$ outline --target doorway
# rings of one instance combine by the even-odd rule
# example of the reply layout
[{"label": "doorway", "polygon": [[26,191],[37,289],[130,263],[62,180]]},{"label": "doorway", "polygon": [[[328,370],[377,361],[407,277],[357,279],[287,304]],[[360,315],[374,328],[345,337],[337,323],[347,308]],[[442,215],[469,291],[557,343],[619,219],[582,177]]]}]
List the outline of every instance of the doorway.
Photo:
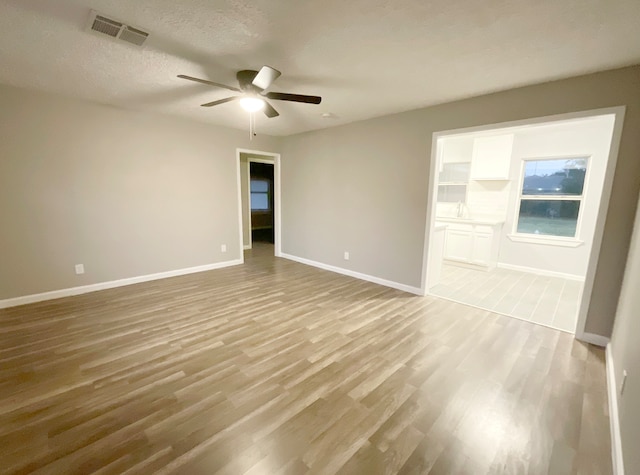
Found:
[{"label": "doorway", "polygon": [[267,252],[272,255],[280,256],[280,155],[266,152],[238,149],[237,154],[240,197],[240,234],[242,247],[246,252],[259,246],[262,253]]},{"label": "doorway", "polygon": [[434,134],[430,188],[430,205],[427,219],[428,245],[423,273],[423,289],[425,293],[583,336],[585,322],[616,161],[624,107],[512,123],[443,132]]}]

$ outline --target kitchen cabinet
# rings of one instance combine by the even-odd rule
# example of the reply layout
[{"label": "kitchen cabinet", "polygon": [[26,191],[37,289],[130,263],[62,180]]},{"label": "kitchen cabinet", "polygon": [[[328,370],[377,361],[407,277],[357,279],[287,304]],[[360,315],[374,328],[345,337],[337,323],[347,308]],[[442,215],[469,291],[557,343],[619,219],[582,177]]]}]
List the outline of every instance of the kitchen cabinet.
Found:
[{"label": "kitchen cabinet", "polygon": [[445,234],[444,259],[456,263],[462,263],[487,270],[495,268],[498,258],[500,233],[503,223],[498,221],[475,221],[471,219],[443,218],[442,221],[446,221],[447,226]]},{"label": "kitchen cabinet", "polygon": [[474,141],[471,164],[471,180],[508,180],[513,146],[514,134],[507,134],[497,136],[475,138]]}]

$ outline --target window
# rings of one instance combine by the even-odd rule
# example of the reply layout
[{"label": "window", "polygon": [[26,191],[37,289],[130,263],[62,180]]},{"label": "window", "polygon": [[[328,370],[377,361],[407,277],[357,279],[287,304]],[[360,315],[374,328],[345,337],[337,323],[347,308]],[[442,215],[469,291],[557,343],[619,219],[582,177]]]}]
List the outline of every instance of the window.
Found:
[{"label": "window", "polygon": [[470,172],[470,161],[463,163],[443,163],[439,176],[437,201],[447,203],[465,202]]},{"label": "window", "polygon": [[579,217],[582,204],[587,166],[587,158],[525,160],[519,202],[516,230],[518,234],[550,236],[557,238],[577,238]]},{"label": "window", "polygon": [[268,180],[256,179],[251,179],[250,183],[251,207],[251,211],[270,211],[270,183]]}]

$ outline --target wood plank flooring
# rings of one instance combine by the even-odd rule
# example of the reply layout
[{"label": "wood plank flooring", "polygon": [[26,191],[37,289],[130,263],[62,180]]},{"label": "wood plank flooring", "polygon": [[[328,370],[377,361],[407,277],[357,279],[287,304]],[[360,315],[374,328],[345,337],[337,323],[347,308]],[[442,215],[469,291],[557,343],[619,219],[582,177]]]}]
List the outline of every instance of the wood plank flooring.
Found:
[{"label": "wood plank flooring", "polygon": [[246,265],[184,276],[9,309],[0,310],[0,472],[7,474],[302,474],[306,473],[341,474],[611,474],[611,464],[603,350],[574,341],[569,334],[439,299],[419,297],[270,256],[272,247],[258,246],[247,254]]},{"label": "wood plank flooring", "polygon": [[525,272],[499,268],[488,271],[468,268],[444,263],[440,283],[429,290],[434,295],[536,323],[569,332],[575,333],[583,282],[556,277],[543,276]]}]

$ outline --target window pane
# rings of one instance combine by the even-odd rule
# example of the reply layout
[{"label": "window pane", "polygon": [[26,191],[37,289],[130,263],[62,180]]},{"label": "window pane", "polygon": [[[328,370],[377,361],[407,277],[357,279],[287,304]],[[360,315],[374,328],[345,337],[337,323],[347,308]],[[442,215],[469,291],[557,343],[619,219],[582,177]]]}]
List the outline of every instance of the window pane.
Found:
[{"label": "window pane", "polygon": [[442,167],[442,171],[440,172],[439,179],[440,182],[468,182],[469,180],[471,163],[444,163]]},{"label": "window pane", "polygon": [[577,224],[578,213],[581,201],[567,200],[523,200],[521,202],[517,230],[518,233],[547,235],[569,237],[575,237]]},{"label": "window pane", "polygon": [[587,164],[587,158],[579,158],[577,159],[547,160],[533,160],[525,162],[525,171],[522,194],[527,195],[581,195],[583,190]]},{"label": "window pane", "polygon": [[438,188],[437,202],[465,202],[466,198],[466,185],[439,185]]},{"label": "window pane", "polygon": [[268,192],[269,190],[269,182],[266,180],[251,180],[250,189],[251,192]]},{"label": "window pane", "polygon": [[269,210],[269,204],[268,193],[257,193],[251,192],[251,210]]}]

